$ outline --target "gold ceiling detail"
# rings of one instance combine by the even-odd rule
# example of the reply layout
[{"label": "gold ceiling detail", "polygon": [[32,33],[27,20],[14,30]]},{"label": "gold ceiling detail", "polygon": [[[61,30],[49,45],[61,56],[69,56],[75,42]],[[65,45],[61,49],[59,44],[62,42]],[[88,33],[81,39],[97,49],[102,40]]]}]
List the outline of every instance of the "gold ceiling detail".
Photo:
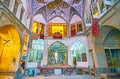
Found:
[{"label": "gold ceiling detail", "polygon": [[0,27],[0,72],[15,72],[17,70],[19,58],[21,44],[20,43],[20,38],[18,32],[14,26],[8,25],[6,26]]},{"label": "gold ceiling detail", "polygon": [[54,2],[50,2],[50,3],[47,5],[48,9],[52,10],[50,9],[54,9]]},{"label": "gold ceiling detail", "polygon": [[67,36],[67,24],[63,23],[51,23],[53,24],[49,24],[49,36],[52,36],[57,33],[61,34],[63,36]]}]

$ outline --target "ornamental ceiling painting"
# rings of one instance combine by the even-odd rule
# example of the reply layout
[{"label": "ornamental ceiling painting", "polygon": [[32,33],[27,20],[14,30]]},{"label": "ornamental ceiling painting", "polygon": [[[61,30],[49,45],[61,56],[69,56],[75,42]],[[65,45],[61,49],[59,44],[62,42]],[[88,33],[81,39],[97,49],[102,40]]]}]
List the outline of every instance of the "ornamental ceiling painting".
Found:
[{"label": "ornamental ceiling painting", "polygon": [[83,5],[85,4],[85,0],[33,0],[33,14],[34,16],[38,14],[42,14],[46,22],[48,22],[52,19],[56,17],[60,17],[66,21],[66,23],[70,23],[71,19],[72,19],[73,15],[78,15],[83,21],[84,9],[85,6]]}]

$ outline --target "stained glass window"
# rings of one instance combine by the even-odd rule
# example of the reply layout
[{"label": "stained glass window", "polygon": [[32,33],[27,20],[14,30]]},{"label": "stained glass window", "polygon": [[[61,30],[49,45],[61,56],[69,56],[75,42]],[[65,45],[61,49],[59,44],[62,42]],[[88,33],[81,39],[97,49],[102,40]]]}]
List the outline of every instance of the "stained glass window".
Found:
[{"label": "stained glass window", "polygon": [[[113,2],[112,0],[104,0],[104,2],[106,6],[106,7],[108,10],[111,6],[112,8]],[[116,0],[116,1],[117,1],[118,0]]]},{"label": "stained glass window", "polygon": [[103,13],[106,9],[105,10],[105,5],[103,1],[104,0],[100,0],[99,3],[101,13]]},{"label": "stained glass window", "polygon": [[54,43],[49,47],[48,52],[48,65],[53,64],[67,64],[67,47],[62,43],[58,41]]},{"label": "stained glass window", "polygon": [[[74,65],[77,64],[73,62],[77,61],[82,61],[83,60],[82,55],[83,53],[87,53],[86,52],[84,44],[79,41],[77,41],[72,45],[71,50],[71,54],[73,63]],[[85,60],[85,59],[84,58],[84,60]]]},{"label": "stained glass window", "polygon": [[18,2],[15,0],[14,9],[13,8],[13,13],[16,15],[18,7]]},{"label": "stained glass window", "polygon": [[29,55],[29,62],[34,62],[43,60],[44,46],[44,40],[40,39],[36,40],[33,40],[32,43],[32,48]]},{"label": "stained glass window", "polygon": [[105,52],[108,66],[120,66],[120,49],[105,49]]},{"label": "stained glass window", "polygon": [[77,32],[83,31],[82,30],[82,23],[77,23]]},{"label": "stained glass window", "polygon": [[23,15],[24,11],[25,10],[21,9],[20,20],[22,20]]},{"label": "stained glass window", "polygon": [[4,0],[4,3],[8,6],[9,6],[10,0]]},{"label": "stained glass window", "polygon": [[86,16],[86,24],[87,24],[91,23],[92,17],[91,16],[91,12],[89,10],[88,13]]},{"label": "stained glass window", "polygon": [[99,16],[99,14],[98,7],[96,5],[93,9],[93,15],[98,16]]}]

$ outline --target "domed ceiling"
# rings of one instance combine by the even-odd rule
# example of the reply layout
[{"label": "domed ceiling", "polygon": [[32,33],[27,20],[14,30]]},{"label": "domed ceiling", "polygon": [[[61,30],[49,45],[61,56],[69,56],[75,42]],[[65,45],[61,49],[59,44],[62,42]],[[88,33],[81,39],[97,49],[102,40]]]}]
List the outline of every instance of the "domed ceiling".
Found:
[{"label": "domed ceiling", "polygon": [[42,14],[46,22],[48,22],[55,17],[60,17],[66,21],[67,23],[71,23],[70,22],[74,14],[77,15],[83,20],[84,10],[84,6],[85,8],[84,3],[85,3],[84,1],[86,0],[33,0],[33,14],[34,16],[38,14]]}]

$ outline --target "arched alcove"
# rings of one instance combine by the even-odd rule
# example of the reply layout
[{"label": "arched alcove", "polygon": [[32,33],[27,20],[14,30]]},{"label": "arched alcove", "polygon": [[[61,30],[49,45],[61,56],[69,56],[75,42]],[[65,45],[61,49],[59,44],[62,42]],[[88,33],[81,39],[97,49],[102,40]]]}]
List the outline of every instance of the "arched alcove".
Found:
[{"label": "arched alcove", "polygon": [[82,42],[78,41],[77,41],[75,42],[74,42],[70,50],[71,50],[71,55],[72,61],[72,65],[75,66],[77,65],[77,62],[82,62],[87,61],[86,55],[86,51],[85,46]]},{"label": "arched alcove", "polygon": [[105,38],[103,44],[104,48],[107,61],[107,65],[110,67],[111,66],[115,67],[113,66],[117,66],[116,67],[120,66],[120,31],[116,29],[112,29]]},{"label": "arched alcove", "polygon": [[14,27],[16,26],[11,25],[8,25],[0,27],[0,72],[15,72],[17,69],[19,61],[20,51],[21,46],[19,33],[18,32],[16,28]]},{"label": "arched alcove", "polygon": [[67,48],[63,43],[62,43],[58,41],[55,42],[49,46],[48,51],[48,65],[59,64],[67,65],[68,61],[68,56],[66,55],[68,55],[67,51],[68,53]]},{"label": "arched alcove", "polygon": [[[111,66],[113,67],[118,66],[120,66],[120,64],[118,64],[117,63],[120,63],[120,61],[117,61],[115,58],[119,59],[119,57],[116,57],[120,55],[119,51],[120,53],[120,43],[119,38],[120,40],[120,34],[119,36],[120,32],[120,31],[114,27],[113,26],[109,26],[105,25],[107,26],[102,26],[99,30],[99,34],[96,38],[95,41],[95,47],[94,45],[95,49],[94,47],[95,53],[96,58],[95,56],[96,60],[95,58],[96,66],[97,67],[105,67],[103,68]],[[118,65],[115,65],[115,63],[117,64]],[[113,62],[114,59],[114,63]],[[116,60],[117,62],[115,62]],[[115,53],[116,52],[118,53]]]},{"label": "arched alcove", "polygon": [[79,16],[74,14],[72,17],[71,22],[70,20],[70,24],[76,23],[82,21],[82,20]]},{"label": "arched alcove", "polygon": [[53,18],[48,22],[51,23],[66,23],[66,22],[63,18],[59,17],[55,17]]},{"label": "arched alcove", "polygon": [[38,14],[34,16],[33,19],[34,21],[45,24],[46,23],[45,19],[42,14]]},{"label": "arched alcove", "polygon": [[48,35],[51,36],[55,36],[53,35],[57,34],[64,36],[67,36],[67,24],[64,19],[63,19],[60,17],[56,17],[54,18],[49,21],[48,28]]}]

